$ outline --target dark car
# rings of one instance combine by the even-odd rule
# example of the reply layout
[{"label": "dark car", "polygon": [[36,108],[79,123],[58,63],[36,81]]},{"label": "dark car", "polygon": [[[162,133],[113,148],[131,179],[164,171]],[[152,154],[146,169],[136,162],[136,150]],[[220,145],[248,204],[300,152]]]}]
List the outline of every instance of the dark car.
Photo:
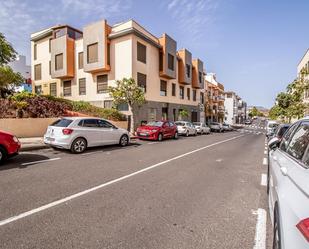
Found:
[{"label": "dark car", "polygon": [[8,158],[17,155],[21,146],[21,145],[17,137],[10,133],[2,131],[0,131],[0,164],[6,160]]},{"label": "dark car", "polygon": [[154,121],[150,122],[145,125],[140,126],[137,130],[137,136],[139,139],[156,140],[161,141],[166,138],[172,138],[177,139],[178,137],[177,127],[174,122],[168,121]]},{"label": "dark car", "polygon": [[274,137],[276,137],[281,141],[284,134],[288,129],[290,126],[290,124],[281,124],[279,125],[274,129],[273,134],[269,135],[268,139],[269,138],[270,139]]}]

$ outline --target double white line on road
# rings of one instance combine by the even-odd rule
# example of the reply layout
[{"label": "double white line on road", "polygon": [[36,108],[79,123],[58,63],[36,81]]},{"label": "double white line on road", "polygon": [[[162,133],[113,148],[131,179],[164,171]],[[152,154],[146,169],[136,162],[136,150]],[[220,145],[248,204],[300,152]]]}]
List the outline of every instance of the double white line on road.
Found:
[{"label": "double white line on road", "polygon": [[132,173],[121,177],[102,184],[77,193],[50,203],[34,209],[28,211],[12,217],[8,218],[4,220],[0,221],[0,226],[2,226],[7,224],[13,222],[40,212],[56,206],[66,202],[82,196],[100,189],[112,184],[116,183],[137,175],[155,168],[170,162],[187,156],[200,151],[204,150],[208,148],[234,140],[241,137],[246,136],[244,135],[241,135],[234,137],[214,143],[200,148],[169,159],[153,165],[138,171]]}]

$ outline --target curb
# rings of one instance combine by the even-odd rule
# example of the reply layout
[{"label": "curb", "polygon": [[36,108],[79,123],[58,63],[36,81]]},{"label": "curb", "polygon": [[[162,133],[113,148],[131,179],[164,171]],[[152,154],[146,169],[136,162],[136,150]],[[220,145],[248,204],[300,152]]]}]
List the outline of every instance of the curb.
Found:
[{"label": "curb", "polygon": [[31,145],[23,147],[23,146],[21,147],[20,152],[29,151],[38,150],[48,148],[48,146],[44,144],[39,144],[41,145]]}]

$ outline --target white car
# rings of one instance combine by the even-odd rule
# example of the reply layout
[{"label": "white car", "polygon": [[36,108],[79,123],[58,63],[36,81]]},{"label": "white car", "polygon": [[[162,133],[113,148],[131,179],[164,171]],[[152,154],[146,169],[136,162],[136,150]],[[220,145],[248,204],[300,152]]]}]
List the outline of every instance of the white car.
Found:
[{"label": "white car", "polygon": [[216,122],[212,122],[211,121],[210,126],[211,131],[218,132],[222,132],[224,131],[221,123]]},{"label": "white car", "polygon": [[223,131],[231,131],[234,129],[228,124],[223,123],[222,125]]},{"label": "white car", "polygon": [[178,133],[180,135],[184,135],[188,137],[188,136],[192,135],[196,136],[197,134],[197,130],[191,122],[185,121],[179,121],[175,122],[175,123],[177,127]]},{"label": "white car", "polygon": [[279,123],[276,121],[270,120],[267,122],[266,129],[266,135],[267,137],[271,135],[274,131],[274,128],[275,130],[278,125],[279,127]]},{"label": "white car", "polygon": [[117,144],[124,146],[128,145],[130,141],[129,132],[123,129],[118,128],[106,120],[98,118],[72,117],[66,117],[56,121],[52,125],[48,126],[47,130],[44,136],[44,143],[53,147],[61,148],[70,150],[74,153],[82,153],[89,147]]},{"label": "white car", "polygon": [[273,227],[274,239],[273,248],[289,249],[293,248],[302,249],[309,248],[309,158],[309,118],[305,118],[295,123],[287,130],[282,139],[281,144],[279,138],[275,137],[268,142],[269,150],[268,181],[267,187],[269,208]]},{"label": "white car", "polygon": [[201,122],[193,122],[194,127],[196,128],[198,133],[202,135],[205,134],[210,134],[210,129],[205,123]]}]

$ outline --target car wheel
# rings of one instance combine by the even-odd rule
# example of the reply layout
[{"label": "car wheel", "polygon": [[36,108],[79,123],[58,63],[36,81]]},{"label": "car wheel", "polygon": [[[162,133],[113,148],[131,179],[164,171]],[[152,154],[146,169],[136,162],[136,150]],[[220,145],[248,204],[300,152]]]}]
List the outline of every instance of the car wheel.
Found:
[{"label": "car wheel", "polygon": [[129,143],[129,139],[127,135],[122,135],[119,142],[119,145],[123,147],[127,146]]},{"label": "car wheel", "polygon": [[7,153],[5,149],[1,147],[0,148],[0,164],[4,162],[7,158]]},{"label": "car wheel", "polygon": [[194,136],[197,136],[197,131],[195,131]]},{"label": "car wheel", "polygon": [[189,131],[187,129],[186,133],[186,137],[189,137]]},{"label": "car wheel", "polygon": [[83,138],[78,138],[74,140],[71,146],[71,151],[74,153],[79,154],[77,153],[82,153],[86,150],[87,146],[87,141]]},{"label": "car wheel", "polygon": [[201,135],[205,134],[204,133],[202,129],[201,131]]},{"label": "car wheel", "polygon": [[175,132],[174,137],[174,139],[178,139],[178,132]]},{"label": "car wheel", "polygon": [[158,136],[158,141],[162,141],[163,140],[163,136],[162,133],[159,133]]},{"label": "car wheel", "polygon": [[280,226],[278,210],[277,206],[276,205],[274,215],[274,219],[273,236],[273,249],[281,249],[281,241],[280,230]]}]

